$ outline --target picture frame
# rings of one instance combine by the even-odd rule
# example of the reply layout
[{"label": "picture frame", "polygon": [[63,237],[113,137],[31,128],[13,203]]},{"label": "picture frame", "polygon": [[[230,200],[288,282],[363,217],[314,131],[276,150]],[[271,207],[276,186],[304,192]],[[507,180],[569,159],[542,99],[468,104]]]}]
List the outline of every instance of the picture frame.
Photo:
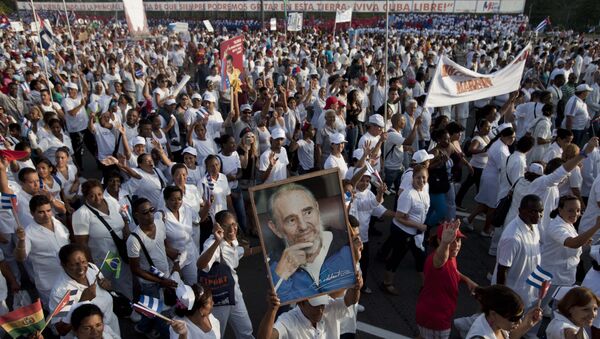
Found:
[{"label": "picture frame", "polygon": [[253,217],[257,226],[271,288],[276,291],[282,305],[288,304],[353,287],[356,283],[356,259],[344,199],[344,192],[339,173],[339,169],[335,168],[315,172],[249,188],[249,193]]}]

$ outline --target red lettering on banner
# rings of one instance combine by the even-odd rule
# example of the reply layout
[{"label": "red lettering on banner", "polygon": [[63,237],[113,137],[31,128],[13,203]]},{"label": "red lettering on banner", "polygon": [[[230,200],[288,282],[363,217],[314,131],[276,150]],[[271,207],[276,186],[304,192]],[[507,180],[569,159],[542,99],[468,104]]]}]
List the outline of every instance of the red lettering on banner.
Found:
[{"label": "red lettering on banner", "polygon": [[491,87],[493,86],[492,82],[490,78],[479,78],[477,79],[469,80],[456,83],[457,94],[461,94],[466,92],[470,92]]}]

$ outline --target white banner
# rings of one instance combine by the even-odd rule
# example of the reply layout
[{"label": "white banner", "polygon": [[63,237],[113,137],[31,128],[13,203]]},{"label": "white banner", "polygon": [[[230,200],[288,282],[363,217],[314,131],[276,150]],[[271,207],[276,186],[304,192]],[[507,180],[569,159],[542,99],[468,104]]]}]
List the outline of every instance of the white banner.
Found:
[{"label": "white banner", "polygon": [[[429,1],[397,0],[389,0],[389,12],[394,13],[499,13],[523,13],[526,0],[508,0],[488,1],[466,0],[433,0]],[[218,12],[261,12],[261,1],[257,0],[248,1],[144,1],[143,4],[146,10],[155,12],[172,11],[190,12],[195,11]],[[347,1],[325,0],[301,1],[287,0],[287,12],[331,12],[344,11],[350,8],[357,13],[386,13],[386,1]],[[89,12],[98,11],[111,12],[123,10],[123,2],[66,2],[67,11],[85,11]],[[36,1],[35,5],[37,10],[47,10],[64,11],[63,2],[41,2]],[[268,12],[284,12],[284,1],[264,0],[264,10]],[[18,1],[18,9],[23,10],[31,10],[31,5],[29,1]],[[461,5],[456,5],[458,1]]]},{"label": "white banner", "polygon": [[20,21],[11,21],[11,28],[16,32],[20,32],[24,31],[23,23]]},{"label": "white banner", "polygon": [[338,23],[351,22],[352,18],[352,16],[353,8],[349,8],[345,10],[340,10],[336,11],[336,15],[335,22]]},{"label": "white banner", "polygon": [[148,35],[149,33],[146,14],[143,1],[141,0],[123,0],[125,15],[129,29],[130,34],[134,37]]},{"label": "white banner", "polygon": [[206,28],[208,32],[214,32],[214,28],[213,27],[209,20],[203,20],[203,23]]},{"label": "white banner", "polygon": [[276,31],[277,29],[277,22],[276,18],[271,18],[270,21],[270,30],[272,31]]},{"label": "white banner", "polygon": [[303,13],[299,13],[295,12],[293,13],[289,13],[288,16],[288,21],[287,30],[293,32],[297,31],[301,31],[303,26]]},{"label": "white banner", "polygon": [[531,46],[529,43],[510,64],[498,71],[487,75],[477,73],[457,64],[445,56],[441,57],[431,82],[425,106],[430,107],[436,107],[447,106],[505,94],[515,91],[519,89],[526,61],[531,51]]}]

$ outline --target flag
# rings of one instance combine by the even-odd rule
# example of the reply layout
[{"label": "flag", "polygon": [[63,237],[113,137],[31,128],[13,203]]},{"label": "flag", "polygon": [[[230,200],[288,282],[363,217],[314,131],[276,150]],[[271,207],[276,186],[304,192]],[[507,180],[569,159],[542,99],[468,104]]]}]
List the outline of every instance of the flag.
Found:
[{"label": "flag", "polygon": [[44,316],[40,299],[37,299],[35,303],[18,309],[12,312],[0,316],[0,325],[12,338],[16,338],[30,334],[43,329],[45,325]]},{"label": "flag", "polygon": [[533,272],[530,274],[526,281],[526,283],[536,288],[541,289],[542,289],[544,281],[545,282],[550,281],[553,277],[553,275],[549,272],[545,271],[540,265],[537,265]]},{"label": "flag", "polygon": [[81,291],[77,290],[71,290],[67,291],[65,295],[59,303],[51,314],[49,318],[55,317],[62,318],[67,316],[71,308],[74,303],[78,302],[81,296]]},{"label": "flag", "polygon": [[150,269],[150,273],[154,275],[159,278],[163,278],[167,275],[165,273],[161,271],[157,268],[155,266],[151,266]]},{"label": "flag", "polygon": [[2,15],[1,17],[0,15],[0,29],[7,29],[12,26],[11,25],[10,21],[6,15]]},{"label": "flag", "polygon": [[159,299],[149,296],[145,295],[141,295],[138,303],[146,308],[154,311],[159,313],[161,312],[163,308],[163,304]]},{"label": "flag", "polygon": [[109,250],[104,260],[101,265],[100,270],[104,267],[106,267],[115,274],[115,278],[118,279],[120,276],[121,271],[122,261],[118,254],[110,251]]},{"label": "flag", "polygon": [[5,158],[6,161],[20,160],[26,157],[30,154],[28,151],[2,150],[0,150],[0,157]]},{"label": "flag", "polygon": [[40,32],[40,36],[42,47],[43,48],[47,50],[53,48],[55,44],[53,38],[53,36],[51,32],[45,28],[42,28]]},{"label": "flag", "polygon": [[16,211],[16,195],[14,194],[10,194],[2,192],[0,195],[1,202],[0,209],[15,209]]},{"label": "flag", "polygon": [[445,55],[441,57],[431,81],[425,105],[425,107],[436,107],[447,106],[502,95],[515,91],[519,89],[525,65],[531,51],[531,44],[528,44],[512,61],[503,68],[491,74],[481,74],[468,69],[451,60]]},{"label": "flag", "polygon": [[345,10],[337,10],[336,12],[335,23],[338,23],[351,22],[353,9],[351,6],[350,8],[349,8]]},{"label": "flag", "polygon": [[549,17],[547,17],[542,21],[540,22],[534,31],[537,33],[542,32],[545,28],[546,26],[551,24]]}]

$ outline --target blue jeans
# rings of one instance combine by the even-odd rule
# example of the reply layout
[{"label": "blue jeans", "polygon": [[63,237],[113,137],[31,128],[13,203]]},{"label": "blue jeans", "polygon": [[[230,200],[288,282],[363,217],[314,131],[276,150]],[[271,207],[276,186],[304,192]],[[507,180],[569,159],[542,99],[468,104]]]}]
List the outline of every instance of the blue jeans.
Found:
[{"label": "blue jeans", "polygon": [[582,145],[583,139],[586,133],[586,130],[574,130],[574,129],[572,130],[573,136],[573,143],[579,146],[580,147],[584,146]]},{"label": "blue jeans", "polygon": [[238,222],[243,232],[247,232],[247,220],[242,191],[239,186],[236,188],[231,190],[231,196],[233,205]]},{"label": "blue jeans", "polygon": [[446,198],[446,193],[430,193],[430,206],[427,217],[425,222],[430,228],[437,226],[439,222],[447,218],[448,208]]},{"label": "blue jeans", "polygon": [[384,168],[385,179],[385,183],[387,187],[393,189],[397,191],[400,186],[400,183],[402,175],[404,171],[404,169],[403,168],[397,169],[392,169]]}]

